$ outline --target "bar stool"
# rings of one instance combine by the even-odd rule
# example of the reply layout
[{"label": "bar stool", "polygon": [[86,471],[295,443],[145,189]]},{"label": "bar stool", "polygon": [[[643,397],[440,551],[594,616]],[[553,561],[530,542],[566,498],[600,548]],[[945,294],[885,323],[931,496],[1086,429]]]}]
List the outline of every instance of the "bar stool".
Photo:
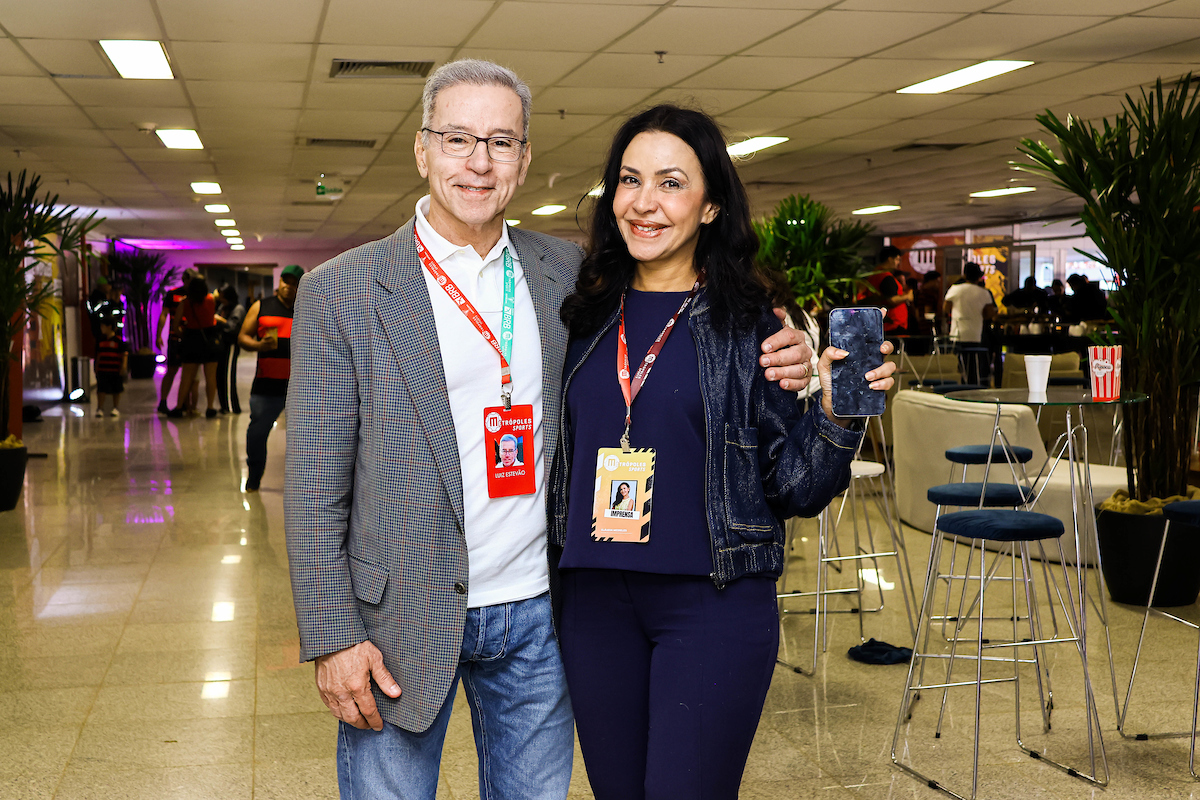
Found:
[{"label": "bar stool", "polygon": [[[1076,598],[1058,541],[1063,586],[1050,593],[1050,603],[1057,601],[1070,624],[1070,637],[1043,639],[1029,551],[1029,544],[1059,539],[1065,529],[1060,519],[1030,511],[979,509],[941,515],[934,532],[929,565],[919,617],[917,639],[905,684],[890,754],[895,765],[931,787],[961,800],[974,800],[978,795],[982,693],[984,685],[1014,683],[1016,744],[1029,755],[1094,784],[1108,785],[1108,770],[1101,736],[1098,713],[1092,691],[1080,620],[1076,612]],[[959,635],[968,620],[960,618],[948,654],[931,648],[931,613],[938,584],[936,579],[941,550],[948,536],[983,541],[990,541],[1019,555],[1021,577],[1013,581],[1012,641],[985,641],[983,631],[986,591],[990,578],[983,556],[974,579],[978,580],[977,618],[979,623],[974,641]],[[1051,644],[1072,644],[1080,657],[1088,731],[1088,769],[1069,767],[1026,745],[1021,734],[1020,666],[1032,665],[1036,676],[1043,734],[1050,732],[1053,703],[1047,703],[1042,678],[1046,647]],[[969,795],[960,794],[920,771],[911,763],[912,742],[907,740],[901,757],[901,732],[910,721],[921,691],[940,689],[942,694],[934,738],[941,739],[949,689],[974,686],[973,747],[971,789]],[[923,683],[926,662],[946,661],[944,681]],[[994,665],[1012,663],[1012,676],[984,678],[984,662]],[[975,662],[972,680],[955,680],[954,667],[958,661]],[[1018,633],[1018,586],[1023,588],[1027,637]],[[1009,656],[985,654],[990,650],[1008,650]],[[962,654],[960,648],[974,644],[974,653]],[[1030,648],[1029,658],[1020,658],[1019,648]],[[1097,777],[1097,754],[1103,769],[1103,777]],[[971,573],[970,556],[965,572]]]},{"label": "bar stool", "polygon": [[[910,636],[915,636],[915,588],[901,526],[895,506],[895,489],[887,463],[860,459],[856,457],[851,463],[851,478],[836,515],[827,507],[820,515],[816,585],[815,591],[787,591],[786,567],[777,596],[781,624],[786,616],[796,614],[816,614],[812,665],[811,669],[779,658],[779,663],[800,674],[811,675],[815,672],[818,654],[826,650],[828,641],[827,618],[829,613],[849,613],[857,616],[860,642],[866,642],[863,614],[881,611],[885,605],[879,559],[893,558],[908,621]],[[868,499],[872,499],[888,530],[892,546],[890,550],[877,550],[869,514]],[[864,562],[871,562],[879,598],[878,606],[865,609],[863,601],[866,591],[863,570],[858,566]],[[845,563],[855,564],[854,586],[829,588],[829,571],[831,567],[840,573]],[[848,507],[853,530],[851,554],[843,555],[837,533]],[[855,595],[859,605],[846,609],[829,609],[829,597],[835,595]],[[785,609],[782,601],[802,597],[815,597],[815,609]],[[867,427],[876,426],[877,441],[886,454],[886,445],[881,418],[872,416],[867,422]],[[785,536],[785,553],[790,552],[794,531],[790,525]],[[866,547],[863,547],[859,524],[860,511],[866,536]]]},{"label": "bar stool", "polygon": [[1141,741],[1159,738],[1190,737],[1189,769],[1193,777],[1199,779],[1196,762],[1196,746],[1200,707],[1200,642],[1197,651],[1197,672],[1193,698],[1193,707],[1191,731],[1182,733],[1148,734],[1144,733],[1131,736],[1125,732],[1127,716],[1148,620],[1152,613],[1181,623],[1190,628],[1200,631],[1200,625],[1153,607],[1153,601],[1156,591],[1168,535],[1174,524],[1200,527],[1200,499],[1169,504],[1162,509],[1166,520],[1161,543],[1133,664],[1129,685],[1118,723],[1118,729],[1124,737]]}]

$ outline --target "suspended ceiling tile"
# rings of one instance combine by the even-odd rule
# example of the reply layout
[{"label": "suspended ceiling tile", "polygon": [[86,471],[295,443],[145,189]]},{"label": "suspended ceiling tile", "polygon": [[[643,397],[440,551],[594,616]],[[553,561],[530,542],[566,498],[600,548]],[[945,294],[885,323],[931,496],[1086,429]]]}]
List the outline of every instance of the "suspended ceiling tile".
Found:
[{"label": "suspended ceiling tile", "polygon": [[[530,117],[530,141],[538,146],[543,137],[573,137],[588,132],[610,118],[607,114],[568,113],[564,116],[549,111],[551,105],[547,102],[541,102],[535,97],[534,106],[535,112]],[[411,146],[408,150],[408,157],[412,157]],[[540,109],[544,113],[537,113]]]},{"label": "suspended ceiling tile", "polygon": [[718,57],[710,56],[668,55],[660,64],[655,54],[600,53],[559,81],[557,85],[565,87],[638,88],[657,89],[672,85],[689,76],[713,64]]},{"label": "suspended ceiling tile", "polygon": [[45,147],[112,147],[111,142],[102,132],[93,128],[75,128],[45,126],[41,127],[6,127],[6,132],[17,142],[18,146],[40,150]]},{"label": "suspended ceiling tile", "polygon": [[397,86],[404,85],[424,86],[424,79],[418,77],[410,78],[330,78],[330,70],[334,59],[376,61],[432,61],[434,70],[452,57],[455,50],[451,47],[430,47],[414,45],[396,46],[373,44],[330,44],[324,43],[317,46],[313,61],[311,80],[315,83],[329,82],[356,85],[371,85],[380,84]]},{"label": "suspended ceiling tile", "polygon": [[[977,12],[996,5],[996,0],[921,0],[919,6],[921,11],[932,12],[947,12],[970,13]],[[838,10],[885,11],[893,11],[896,7],[896,0],[845,0],[838,5]]]},{"label": "suspended ceiling tile", "polygon": [[43,77],[22,77],[0,76],[0,96],[6,104],[21,105],[69,105],[71,101],[56,85],[52,79]]},{"label": "suspended ceiling tile", "polygon": [[[157,136],[150,140],[136,132],[129,134],[122,134],[115,138],[115,144],[131,159],[137,163],[162,163],[191,165],[201,163],[211,163],[213,159],[212,152],[205,150],[181,150],[165,148],[157,140]],[[112,138],[114,132],[105,132]]]},{"label": "suspended ceiling tile", "polygon": [[[857,119],[905,119],[928,114],[929,112],[953,107],[974,99],[972,95],[962,94],[920,95],[901,95],[893,92],[877,95],[863,102],[831,112],[827,116],[834,118]],[[956,119],[959,117],[944,117],[948,119]]]},{"label": "suspended ceiling tile", "polygon": [[825,141],[835,137],[844,137],[870,130],[879,127],[882,121],[848,120],[841,120],[824,118],[807,120],[792,126],[780,128],[779,135],[787,136],[797,143]]},{"label": "suspended ceiling tile", "polygon": [[725,113],[726,117],[735,118],[741,116],[764,116],[799,117],[804,118],[821,116],[853,104],[861,102],[875,96],[871,94],[851,92],[838,93],[786,91],[776,92]]},{"label": "suspended ceiling tile", "polygon": [[942,109],[923,114],[922,119],[968,119],[979,120],[999,118],[1027,117],[1031,119],[1045,109],[1075,99],[1075,95],[1064,94],[1052,95],[1020,95],[999,94],[972,99],[968,98],[965,102]]},{"label": "suspended ceiling tile", "polygon": [[51,74],[60,75],[91,76],[109,78],[118,76],[95,41],[56,39],[20,39],[20,44],[39,65]]},{"label": "suspended ceiling tile", "polygon": [[613,89],[551,88],[537,95],[534,102],[535,108],[546,109],[565,109],[568,113],[597,114],[610,115],[638,105],[650,92],[646,90]]},{"label": "suspended ceiling tile", "polygon": [[0,76],[17,76],[40,77],[45,74],[36,62],[31,60],[11,39],[0,39]]},{"label": "suspended ceiling tile", "polygon": [[897,89],[969,65],[967,61],[953,61],[908,60],[873,58],[857,60],[795,86],[800,91],[840,92],[850,87],[859,92],[893,92]]},{"label": "suspended ceiling tile", "polygon": [[[669,55],[732,55],[791,26],[812,15],[812,10],[796,10],[792,11],[734,8],[668,7],[639,25],[627,35],[609,48],[613,52],[651,54],[659,50],[667,51]],[[689,35],[681,36],[679,31],[688,31]]]},{"label": "suspended ceiling tile", "polygon": [[186,80],[277,81],[306,81],[309,76],[309,68],[313,47],[309,44],[258,42],[205,41],[201,42],[173,41],[171,46],[173,67],[177,76]]},{"label": "suspended ceiling tile", "polygon": [[914,39],[884,51],[881,56],[892,58],[941,58],[977,61],[1002,57],[1018,48],[1032,46],[1103,23],[1109,18],[1100,16],[1068,16],[1038,17],[1028,15],[983,13],[969,17],[932,33]]},{"label": "suspended ceiling tile", "polygon": [[484,49],[465,48],[457,52],[457,58],[475,58],[489,60],[511,69],[524,81],[530,85],[550,86],[590,57],[587,53],[537,49],[521,50],[488,48]]},{"label": "suspended ceiling tile", "polygon": [[196,112],[199,122],[205,131],[210,128],[234,128],[241,127],[271,131],[295,131],[301,113],[297,110],[240,108],[233,111],[217,108],[198,108]]},{"label": "suspended ceiling tile", "polygon": [[1134,55],[1124,60],[1126,62],[1154,62],[1177,63],[1189,62],[1193,63],[1200,62],[1200,39],[1193,39],[1188,41]]},{"label": "suspended ceiling tile", "polygon": [[722,116],[717,119],[724,131],[727,141],[732,142],[740,141],[750,137],[770,135],[782,128],[797,124],[802,118],[789,119],[781,116],[759,117],[750,117],[742,116],[736,117]]},{"label": "suspended ceiling tile", "polygon": [[1001,13],[1043,15],[1118,15],[1134,13],[1161,4],[1161,0],[1056,0],[1049,2],[1042,0],[1012,0],[989,10]]},{"label": "suspended ceiling tile", "polygon": [[1014,51],[1012,57],[1040,61],[1094,61],[1101,62],[1123,58],[1184,41],[1200,38],[1200,19],[1181,19],[1138,17],[1119,18],[1082,32],[1062,37],[1051,42]]},{"label": "suspended ceiling tile", "polygon": [[996,94],[1010,91],[1028,93],[1035,93],[1030,87],[1052,78],[1076,72],[1088,66],[1087,63],[1066,61],[1062,62],[1049,62],[1035,63],[1030,66],[946,93],[950,96],[962,94],[970,95],[987,94]]},{"label": "suspended ceiling tile", "polygon": [[248,106],[260,108],[270,108],[297,109],[301,107],[306,83],[299,82],[206,81],[199,80],[188,80],[185,86],[195,106],[216,108]]},{"label": "suspended ceiling tile", "polygon": [[681,82],[680,86],[710,89],[781,89],[846,64],[846,59],[824,58],[802,58],[758,56],[736,56],[724,60],[712,67]]},{"label": "suspended ceiling tile", "polygon": [[1036,137],[1039,125],[1033,120],[998,120],[983,124],[961,128],[942,136],[933,135],[920,138],[921,142],[940,143],[944,142],[963,143],[1001,141],[1011,140],[1015,148],[1017,138],[1027,136]]},{"label": "suspended ceiling tile", "polygon": [[0,24],[12,35],[19,38],[72,39],[90,40],[107,39],[160,39],[161,33],[150,3],[146,0],[91,0],[84,4],[74,0],[40,0],[36,2],[7,2],[0,11]]},{"label": "suspended ceiling tile", "polygon": [[246,2],[242,0],[206,0],[200,8],[193,0],[156,0],[168,37],[173,40],[219,42],[280,42],[303,43],[314,41],[324,2],[320,0],[301,0]]},{"label": "suspended ceiling tile", "polygon": [[818,10],[836,4],[836,0],[678,0],[673,5],[678,6],[712,7],[752,9],[781,9],[788,10],[795,9]]},{"label": "suspended ceiling tile", "polygon": [[415,83],[393,83],[385,81],[338,82],[331,81],[310,84],[304,106],[309,109],[344,110],[357,111],[380,110],[406,112],[416,107],[421,101],[422,85]]},{"label": "suspended ceiling tile", "polygon": [[83,110],[95,123],[98,127],[106,129],[127,129],[136,130],[141,126],[152,126],[156,128],[195,128],[196,120],[190,108],[184,107],[171,108],[155,107],[102,106],[88,106]]},{"label": "suspended ceiling tile", "polygon": [[[332,0],[321,33],[321,42],[354,45],[413,45],[439,47],[458,47],[496,5],[488,0],[440,0],[436,3],[397,3],[392,0]],[[520,37],[511,41],[530,41],[529,37]],[[498,14],[507,14],[501,9]]]},{"label": "suspended ceiling tile", "polygon": [[469,47],[511,49],[516,42],[544,41],[551,42],[556,50],[591,52],[599,50],[643,22],[653,12],[652,8],[640,6],[610,6],[539,3],[520,0],[505,0],[465,44]]},{"label": "suspended ceiling tile", "polygon": [[92,78],[58,78],[58,85],[79,104],[85,106],[101,106],[105,105],[182,107],[188,105],[180,82],[176,80],[136,80]]},{"label": "suspended ceiling tile", "polygon": [[869,12],[865,11],[825,11],[749,50],[749,54],[786,56],[802,53],[808,57],[825,57],[842,58],[864,56],[942,27],[962,18],[961,14],[947,13]]},{"label": "suspended ceiling tile", "polygon": [[307,109],[301,113],[298,131],[299,135],[340,138],[377,138],[396,129],[405,117],[404,112],[382,111],[358,111],[319,109]]},{"label": "suspended ceiling tile", "polygon": [[937,138],[942,139],[953,139],[955,130],[970,128],[970,122],[962,120],[945,120],[913,119],[885,123],[868,132],[856,135],[865,138],[870,138],[878,136],[889,136],[898,138],[902,144],[919,139]]},{"label": "suspended ceiling tile", "polygon": [[54,128],[93,128],[93,124],[86,115],[73,106],[4,105],[0,105],[0,127],[31,127],[44,126]]},{"label": "suspended ceiling tile", "polygon": [[669,103],[698,108],[711,115],[722,114],[728,109],[745,105],[763,97],[766,93],[760,90],[724,89],[705,89],[685,87],[674,87],[662,91],[645,100],[641,105],[649,106],[661,103]]},{"label": "suspended ceiling tile", "polygon": [[1190,18],[1200,18],[1200,0],[1174,0],[1145,9],[1139,12],[1139,16],[1156,16]]},{"label": "suspended ceiling tile", "polygon": [[1033,91],[1048,94],[1086,94],[1120,92],[1136,86],[1153,84],[1156,78],[1161,77],[1166,81],[1188,72],[1193,66],[1188,64],[1123,64],[1111,63],[1088,68],[1074,73],[1042,82],[1029,87]]}]

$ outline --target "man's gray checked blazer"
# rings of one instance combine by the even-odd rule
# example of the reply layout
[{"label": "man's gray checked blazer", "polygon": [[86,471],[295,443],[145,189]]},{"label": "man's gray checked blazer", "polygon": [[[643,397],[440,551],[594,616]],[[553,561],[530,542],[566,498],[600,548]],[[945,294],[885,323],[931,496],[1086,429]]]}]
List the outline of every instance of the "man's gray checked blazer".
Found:
[{"label": "man's gray checked blazer", "polygon": [[[397,701],[372,688],[384,720],[414,732],[428,729],[447,695],[457,665],[468,597],[454,588],[469,581],[460,464],[432,308],[409,222],[393,235],[348,251],[313,270],[301,280],[293,322],[285,499],[285,528],[303,661],[369,640],[381,650],[387,667],[404,691]],[[542,341],[544,464],[550,465],[558,433],[562,369],[568,336],[558,314],[564,298],[574,290],[581,254],[578,246],[541,234],[509,229],[534,303]]]}]

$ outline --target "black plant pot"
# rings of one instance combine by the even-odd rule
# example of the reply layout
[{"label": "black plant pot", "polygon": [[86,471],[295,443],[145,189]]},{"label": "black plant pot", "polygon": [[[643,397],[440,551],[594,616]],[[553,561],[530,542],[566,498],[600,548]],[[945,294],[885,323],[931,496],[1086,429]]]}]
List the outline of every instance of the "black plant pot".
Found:
[{"label": "black plant pot", "polygon": [[[1097,514],[1097,529],[1104,576],[1111,597],[1116,603],[1146,606],[1166,520],[1163,516],[1136,515],[1103,510]],[[1153,605],[1168,607],[1194,604],[1200,592],[1200,528],[1172,522]]]},{"label": "black plant pot", "polygon": [[155,355],[152,353],[145,354],[135,353],[129,355],[129,373],[131,379],[147,379],[152,378],[156,367]]},{"label": "black plant pot", "polygon": [[0,511],[7,511],[16,508],[23,487],[28,451],[24,446],[17,448],[0,448]]}]

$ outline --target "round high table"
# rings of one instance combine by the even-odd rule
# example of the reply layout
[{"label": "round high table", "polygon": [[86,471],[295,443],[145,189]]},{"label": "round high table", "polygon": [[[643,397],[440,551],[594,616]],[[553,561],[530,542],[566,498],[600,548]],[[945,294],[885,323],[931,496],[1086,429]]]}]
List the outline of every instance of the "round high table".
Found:
[{"label": "round high table", "polygon": [[[1090,605],[1095,608],[1104,631],[1115,710],[1120,719],[1120,708],[1107,615],[1107,604],[1096,525],[1096,504],[1093,493],[1084,412],[1084,406],[1117,405],[1145,402],[1149,396],[1136,392],[1127,392],[1115,400],[1095,400],[1087,388],[1051,386],[1044,393],[1033,393],[1026,388],[965,390],[946,394],[946,398],[966,402],[995,404],[996,412],[991,444],[994,449],[998,441],[1002,441],[1006,449],[1010,447],[1000,427],[1002,404],[1025,404],[1035,407],[1039,416],[1043,407],[1062,406],[1066,414],[1066,430],[1048,451],[1047,459],[1034,480],[1035,488],[1040,481],[1043,487],[1055,469],[1065,460],[1069,476],[1072,511],[1072,525],[1076,546],[1075,585],[1078,589],[1078,617],[1086,664],[1087,638],[1087,609],[1089,605],[1089,594],[1083,566],[1084,557],[1089,548],[1096,555],[1095,575],[1098,601],[1091,599]],[[1088,510],[1081,522],[1079,510],[1081,494]],[[986,483],[991,460],[990,454],[983,479]],[[1030,505],[1041,495],[1039,491]]]}]

